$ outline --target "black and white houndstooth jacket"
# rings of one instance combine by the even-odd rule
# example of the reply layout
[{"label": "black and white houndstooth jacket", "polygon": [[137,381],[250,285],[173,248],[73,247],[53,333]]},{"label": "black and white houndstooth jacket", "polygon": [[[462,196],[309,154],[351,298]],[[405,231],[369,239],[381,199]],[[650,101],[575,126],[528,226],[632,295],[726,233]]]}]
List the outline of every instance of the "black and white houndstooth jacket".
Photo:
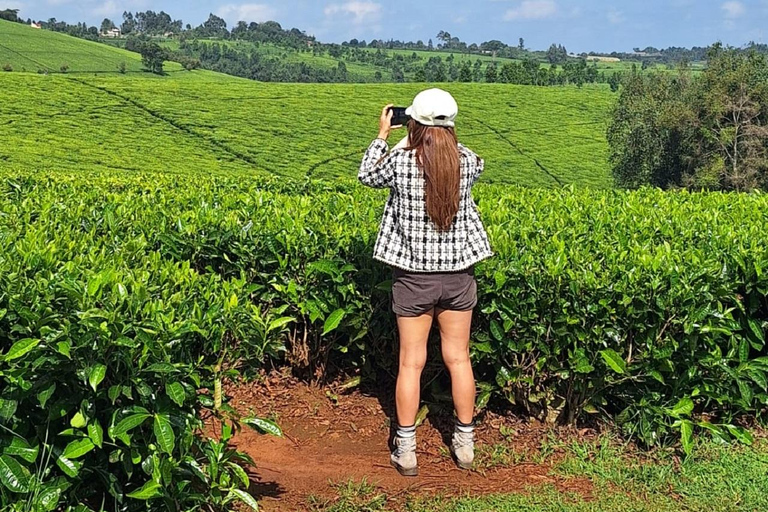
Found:
[{"label": "black and white houndstooth jacket", "polygon": [[374,258],[395,267],[414,272],[451,272],[467,269],[476,263],[493,255],[488,239],[470,190],[484,168],[484,161],[472,151],[460,144],[460,169],[461,173],[459,210],[449,230],[440,231],[431,220],[426,210],[425,185],[423,175],[417,164],[415,150],[395,149],[388,154],[388,144],[383,139],[376,139],[370,145],[363,158],[358,177],[363,184],[375,188],[390,188],[390,194],[387,201],[374,250]]}]

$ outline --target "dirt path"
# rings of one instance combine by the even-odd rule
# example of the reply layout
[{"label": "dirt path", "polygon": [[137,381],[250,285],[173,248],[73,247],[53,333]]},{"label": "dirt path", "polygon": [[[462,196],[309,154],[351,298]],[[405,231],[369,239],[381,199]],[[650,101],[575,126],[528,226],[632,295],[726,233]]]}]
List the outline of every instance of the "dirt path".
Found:
[{"label": "dirt path", "polygon": [[[263,510],[270,512],[309,510],[310,496],[324,501],[337,499],[336,485],[365,480],[387,495],[394,509],[410,495],[466,496],[499,492],[524,492],[531,487],[549,485],[563,491],[577,492],[588,498],[591,493],[591,483],[585,480],[564,479],[550,475],[551,467],[548,463],[523,462],[499,468],[484,462],[477,471],[468,472],[457,469],[448,455],[445,441],[451,426],[449,416],[428,419],[417,431],[420,474],[417,478],[403,478],[389,466],[388,443],[390,432],[388,414],[393,405],[379,397],[359,392],[334,396],[331,390],[309,387],[288,379],[272,377],[263,384],[252,384],[230,388],[231,404],[242,413],[275,417],[286,434],[282,439],[263,436],[246,429],[234,440],[237,447],[251,456],[256,462],[253,492],[260,497]],[[548,430],[542,427],[533,427],[511,418],[488,415],[478,429],[478,443],[493,446],[500,442],[516,453],[536,453]],[[503,425],[506,438],[499,432]]]}]

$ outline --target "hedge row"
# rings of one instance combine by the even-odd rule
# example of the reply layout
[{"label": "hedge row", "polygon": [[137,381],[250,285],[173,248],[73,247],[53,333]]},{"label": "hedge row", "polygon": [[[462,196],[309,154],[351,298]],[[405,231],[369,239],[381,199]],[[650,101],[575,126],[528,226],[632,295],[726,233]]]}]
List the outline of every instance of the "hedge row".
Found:
[{"label": "hedge row", "polygon": [[[214,375],[258,369],[267,357],[313,372],[394,369],[395,337],[389,305],[390,269],[370,259],[385,195],[347,183],[289,183],[238,178],[142,175],[120,177],[6,174],[0,186],[0,354],[0,443],[3,463],[31,476],[42,466],[36,450],[50,453],[42,490],[64,506],[84,501],[97,509],[101,495],[121,496],[123,510],[138,506],[130,496],[155,481],[154,498],[184,497],[192,482],[198,389],[210,386]],[[687,452],[695,431],[750,442],[750,433],[739,425],[740,418],[763,417],[768,405],[768,354],[765,343],[768,314],[768,196],[751,195],[520,189],[479,185],[474,193],[497,256],[477,266],[480,299],[471,347],[480,385],[479,409],[493,399],[504,399],[538,417],[569,423],[594,415],[613,419],[629,434],[652,446],[681,436]],[[30,491],[10,487],[4,479],[3,503]],[[124,433],[128,418],[140,423]]]}]

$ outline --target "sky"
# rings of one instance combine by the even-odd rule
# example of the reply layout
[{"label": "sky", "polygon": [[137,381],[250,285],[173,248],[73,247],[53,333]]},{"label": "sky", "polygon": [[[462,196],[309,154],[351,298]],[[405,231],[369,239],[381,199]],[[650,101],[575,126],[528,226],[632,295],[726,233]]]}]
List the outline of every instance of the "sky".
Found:
[{"label": "sky", "polygon": [[589,52],[631,51],[634,47],[705,46],[717,41],[739,47],[750,41],[768,42],[768,0],[595,0],[587,2],[572,0],[257,0],[242,2],[234,0],[209,1],[152,0],[0,0],[0,9],[17,8],[23,18],[48,19],[52,17],[69,22],[85,21],[90,25],[98,25],[105,16],[120,24],[123,11],[163,10],[186,24],[199,25],[212,13],[223,17],[230,27],[239,20],[261,22],[274,19],[285,28],[299,28],[325,42],[340,42],[354,38],[365,39],[436,40],[436,35],[441,29],[469,43],[497,39],[514,46],[522,36],[528,49],[547,49],[551,43],[563,44],[571,52]]}]

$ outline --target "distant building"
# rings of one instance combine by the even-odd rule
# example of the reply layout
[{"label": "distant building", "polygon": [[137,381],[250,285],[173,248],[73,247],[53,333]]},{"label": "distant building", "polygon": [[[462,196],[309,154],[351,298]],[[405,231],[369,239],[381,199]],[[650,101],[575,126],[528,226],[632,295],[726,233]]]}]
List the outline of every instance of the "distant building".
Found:
[{"label": "distant building", "polygon": [[170,38],[174,36],[175,35],[174,32],[168,31],[170,32],[165,32],[164,35],[165,38]]},{"label": "distant building", "polygon": [[117,38],[121,36],[121,31],[119,28],[115,27],[103,33],[102,34],[103,37],[113,38]]},{"label": "distant building", "polygon": [[32,21],[30,24],[31,27],[33,28],[40,29],[42,28],[42,24],[41,23]]},{"label": "distant building", "polygon": [[622,59],[614,57],[594,56],[589,56],[585,59],[588,61],[607,62],[613,63],[618,62],[622,61],[620,60]]}]

